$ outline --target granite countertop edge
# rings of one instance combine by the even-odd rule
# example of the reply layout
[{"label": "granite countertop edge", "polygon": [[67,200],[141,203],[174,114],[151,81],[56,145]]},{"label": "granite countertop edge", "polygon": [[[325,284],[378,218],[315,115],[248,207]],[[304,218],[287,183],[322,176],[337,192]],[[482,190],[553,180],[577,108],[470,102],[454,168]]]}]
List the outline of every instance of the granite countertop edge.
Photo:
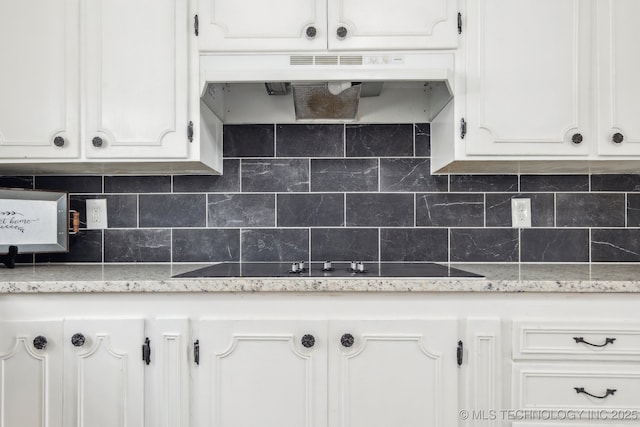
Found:
[{"label": "granite countertop edge", "polygon": [[481,278],[241,278],[171,278],[177,274],[198,268],[193,265],[118,265],[61,265],[31,266],[21,269],[3,270],[0,275],[0,294],[41,293],[171,293],[190,292],[217,293],[334,292],[446,292],[559,293],[640,293],[640,265],[529,265],[505,265],[475,264],[454,266],[486,276]]}]

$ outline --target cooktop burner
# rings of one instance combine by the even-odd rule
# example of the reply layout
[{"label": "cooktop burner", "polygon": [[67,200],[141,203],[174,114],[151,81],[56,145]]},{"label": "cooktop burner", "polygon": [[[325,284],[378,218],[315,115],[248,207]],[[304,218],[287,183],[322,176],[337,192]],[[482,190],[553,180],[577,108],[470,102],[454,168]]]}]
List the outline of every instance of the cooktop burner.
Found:
[{"label": "cooktop burner", "polygon": [[227,277],[277,277],[281,278],[288,277],[292,278],[301,277],[342,277],[346,278],[385,277],[445,278],[480,278],[484,276],[443,265],[432,263],[405,263],[367,262],[361,263],[333,262],[329,265],[325,262],[303,263],[264,263],[247,262],[243,263],[221,263],[174,276],[180,278]]}]

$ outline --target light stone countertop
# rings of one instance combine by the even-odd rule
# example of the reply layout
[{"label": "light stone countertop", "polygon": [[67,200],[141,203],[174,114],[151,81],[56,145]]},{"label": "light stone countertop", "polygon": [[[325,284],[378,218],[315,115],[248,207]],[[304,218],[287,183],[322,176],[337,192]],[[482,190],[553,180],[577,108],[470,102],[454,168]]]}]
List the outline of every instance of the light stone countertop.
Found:
[{"label": "light stone countertop", "polygon": [[459,264],[455,263],[450,266],[486,276],[483,278],[380,278],[376,277],[338,278],[172,278],[172,276],[211,264],[108,264],[104,265],[62,264],[18,266],[14,269],[0,268],[0,293],[52,293],[193,292],[516,292],[619,293],[640,292],[640,264]]}]

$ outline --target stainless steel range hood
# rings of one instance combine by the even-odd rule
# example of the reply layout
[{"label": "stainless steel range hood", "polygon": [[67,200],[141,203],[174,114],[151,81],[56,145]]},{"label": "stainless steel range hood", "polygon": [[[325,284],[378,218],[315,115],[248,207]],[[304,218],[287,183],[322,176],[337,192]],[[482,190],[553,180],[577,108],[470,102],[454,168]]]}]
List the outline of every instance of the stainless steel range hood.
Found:
[{"label": "stainless steel range hood", "polygon": [[242,54],[206,55],[200,56],[200,83],[202,103],[224,124],[247,123],[350,122],[366,123],[430,122],[453,97],[453,53],[396,53],[374,52],[369,53],[327,54]]}]

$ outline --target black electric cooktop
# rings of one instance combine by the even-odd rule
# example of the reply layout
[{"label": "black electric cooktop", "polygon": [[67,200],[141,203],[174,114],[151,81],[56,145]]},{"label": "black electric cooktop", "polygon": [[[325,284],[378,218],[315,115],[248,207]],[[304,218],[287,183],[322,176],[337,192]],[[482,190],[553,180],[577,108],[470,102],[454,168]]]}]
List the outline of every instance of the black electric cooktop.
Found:
[{"label": "black electric cooktop", "polygon": [[173,276],[177,278],[234,277],[276,277],[280,278],[313,277],[363,278],[370,277],[402,277],[425,278],[480,278],[484,276],[443,265],[432,263],[407,263],[365,262],[359,267],[364,271],[358,271],[351,268],[351,264],[346,262],[332,262],[330,269],[325,269],[326,264],[321,262],[305,263],[305,267],[301,271],[291,272],[299,267],[292,263],[266,263],[246,262],[244,263],[221,263]]}]

